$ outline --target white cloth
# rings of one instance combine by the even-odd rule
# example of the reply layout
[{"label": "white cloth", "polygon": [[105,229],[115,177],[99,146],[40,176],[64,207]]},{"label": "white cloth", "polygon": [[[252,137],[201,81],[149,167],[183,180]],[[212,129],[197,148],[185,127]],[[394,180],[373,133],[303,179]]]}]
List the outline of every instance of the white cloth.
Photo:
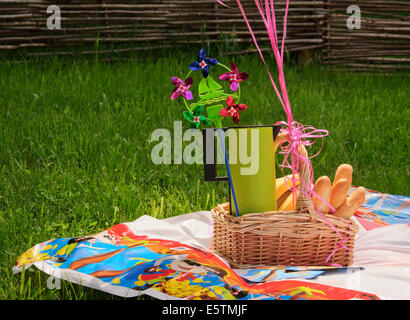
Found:
[{"label": "white cloth", "polygon": [[353,265],[363,267],[365,269],[351,273],[338,273],[321,276],[314,280],[320,283],[330,285],[372,293],[378,295],[381,299],[406,300],[410,299],[410,226],[406,224],[398,224],[378,228],[368,231],[361,228],[358,233],[355,244]]},{"label": "white cloth", "polygon": [[[410,299],[410,226],[406,224],[399,224],[382,227],[367,231],[357,223],[360,227],[356,238],[354,254],[354,266],[359,266],[365,269],[352,272],[330,272],[309,281],[376,294],[383,299]],[[149,216],[143,216],[133,222],[126,223],[134,233],[138,235],[144,234],[152,238],[159,238],[178,241],[196,247],[209,249],[212,241],[212,217],[209,211],[200,211],[159,220]]]}]

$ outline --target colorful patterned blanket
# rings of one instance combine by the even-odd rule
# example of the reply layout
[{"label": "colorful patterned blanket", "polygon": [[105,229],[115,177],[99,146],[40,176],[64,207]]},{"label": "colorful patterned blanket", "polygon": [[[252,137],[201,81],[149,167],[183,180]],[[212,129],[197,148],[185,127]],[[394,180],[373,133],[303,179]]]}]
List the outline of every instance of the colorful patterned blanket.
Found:
[{"label": "colorful patterned blanket", "polygon": [[[233,299],[243,300],[254,299],[381,299],[376,294],[355,289],[324,284],[314,280],[329,274],[340,273],[360,273],[363,268],[359,266],[343,268],[331,267],[298,267],[282,266],[241,270],[234,270],[220,257],[213,253],[209,248],[209,240],[213,234],[206,222],[211,222],[209,211],[195,214],[203,220],[196,224],[183,215],[178,217],[178,222],[173,224],[162,220],[148,219],[149,225],[140,218],[133,222],[119,224],[97,234],[81,237],[52,239],[36,245],[19,257],[14,268],[14,273],[32,265],[55,277],[124,297],[133,297],[144,294],[161,299],[190,299],[224,300]],[[356,214],[356,219],[368,232],[372,229],[394,224],[410,224],[409,197],[388,195],[369,191],[366,202]],[[196,227],[198,232],[192,232]]]}]

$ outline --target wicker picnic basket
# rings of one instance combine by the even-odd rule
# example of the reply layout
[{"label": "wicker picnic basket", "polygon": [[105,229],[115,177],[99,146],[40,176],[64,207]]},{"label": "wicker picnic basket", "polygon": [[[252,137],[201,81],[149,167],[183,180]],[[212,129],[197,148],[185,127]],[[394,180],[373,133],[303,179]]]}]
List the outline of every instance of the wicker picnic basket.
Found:
[{"label": "wicker picnic basket", "polygon": [[[228,203],[218,205],[211,210],[214,224],[214,230],[212,248],[216,253],[224,258],[235,268],[242,268],[266,266],[326,266],[325,261],[338,246],[341,240],[339,236],[335,231],[315,210],[311,199],[300,191],[295,211],[276,211],[260,213],[252,213],[237,217],[231,215]],[[340,247],[327,263],[345,266],[352,264],[355,238],[358,227],[351,219],[346,220],[330,214],[324,214],[325,218],[336,228],[345,241],[343,245],[351,250]],[[304,161],[301,165],[300,178],[307,184],[311,175]],[[308,156],[305,148],[302,144],[299,149],[301,156]]]}]

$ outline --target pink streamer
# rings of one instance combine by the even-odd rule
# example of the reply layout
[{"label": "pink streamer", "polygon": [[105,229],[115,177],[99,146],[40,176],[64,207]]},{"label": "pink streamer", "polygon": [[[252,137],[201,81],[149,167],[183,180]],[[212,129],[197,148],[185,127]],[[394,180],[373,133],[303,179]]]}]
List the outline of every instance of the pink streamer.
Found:
[{"label": "pink streamer", "polygon": [[222,5],[228,8],[231,8],[232,10],[232,8],[221,1],[219,0],[217,0],[215,1]]},{"label": "pink streamer", "polygon": [[[282,142],[280,146],[280,153],[285,155],[281,166],[283,172],[285,167],[292,170],[291,182],[292,180],[293,201],[295,201],[298,191],[309,197],[316,196],[329,207],[331,212],[336,211],[332,206],[314,192],[313,187],[314,176],[313,169],[310,159],[316,156],[321,152],[323,145],[323,138],[328,135],[328,131],[317,129],[311,126],[304,126],[299,123],[294,121],[287,92],[283,68],[284,45],[286,37],[286,30],[289,5],[289,0],[286,1],[286,6],[284,18],[282,44],[279,52],[278,44],[275,13],[274,6],[274,0],[265,0],[265,6],[261,0],[254,0],[267,31],[275,58],[278,70],[278,77],[280,92],[274,81],[264,58],[240,0],[236,0],[239,8],[250,33],[257,50],[264,64],[271,82],[281,104],[286,114],[287,121],[276,123],[287,126],[281,131],[286,133],[287,141]],[[350,238],[344,239],[337,229],[320,211],[315,208],[320,217],[337,233],[341,240],[336,249],[326,258],[325,263],[327,264],[333,255],[341,248],[350,249],[343,245]],[[303,157],[298,150],[300,145],[309,146],[313,145],[320,137],[322,140],[322,147],[316,154],[310,157]],[[307,186],[302,180],[299,189],[296,185],[296,177],[302,162],[305,162],[310,173],[310,180]],[[231,8],[219,0],[215,0],[226,7]],[[308,190],[307,194],[303,189]]]}]

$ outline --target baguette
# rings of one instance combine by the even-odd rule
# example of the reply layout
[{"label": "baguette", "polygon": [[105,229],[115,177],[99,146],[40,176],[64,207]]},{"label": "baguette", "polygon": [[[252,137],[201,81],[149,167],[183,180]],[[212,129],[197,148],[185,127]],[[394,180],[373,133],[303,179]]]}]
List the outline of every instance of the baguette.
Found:
[{"label": "baguette", "polygon": [[341,164],[337,169],[335,175],[334,184],[339,180],[344,178],[348,180],[349,187],[352,183],[353,168],[351,165],[347,164]]},{"label": "baguette", "polygon": [[338,179],[340,180],[335,181],[331,189],[329,198],[329,202],[332,207],[336,210],[341,206],[342,206],[346,199],[350,185],[348,179],[342,178]]},{"label": "baguette", "polygon": [[328,203],[329,203],[329,199],[331,188],[331,182],[328,176],[322,176],[316,180],[313,190],[320,198],[319,198],[315,196],[312,197],[313,204],[316,209],[323,213],[328,213],[329,209],[329,207],[320,199],[322,199]]},{"label": "baguette", "polygon": [[335,216],[340,217],[347,219],[349,219],[357,210],[365,200],[365,192],[366,194],[365,188],[361,187],[359,187],[345,200],[344,204],[333,213]]}]

